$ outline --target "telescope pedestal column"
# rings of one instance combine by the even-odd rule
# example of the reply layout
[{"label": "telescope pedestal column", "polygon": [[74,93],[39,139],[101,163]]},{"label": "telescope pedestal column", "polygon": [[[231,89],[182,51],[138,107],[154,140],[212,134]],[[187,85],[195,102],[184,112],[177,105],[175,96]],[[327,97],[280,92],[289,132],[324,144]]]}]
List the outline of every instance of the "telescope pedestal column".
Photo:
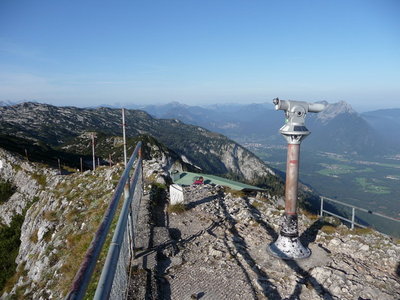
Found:
[{"label": "telescope pedestal column", "polygon": [[300,141],[294,144],[289,143],[288,145],[286,174],[285,197],[285,213],[281,220],[281,228],[279,236],[275,242],[269,245],[269,251],[275,256],[282,259],[297,259],[306,258],[311,255],[311,251],[302,245],[299,239],[298,230],[297,203],[299,164]]}]

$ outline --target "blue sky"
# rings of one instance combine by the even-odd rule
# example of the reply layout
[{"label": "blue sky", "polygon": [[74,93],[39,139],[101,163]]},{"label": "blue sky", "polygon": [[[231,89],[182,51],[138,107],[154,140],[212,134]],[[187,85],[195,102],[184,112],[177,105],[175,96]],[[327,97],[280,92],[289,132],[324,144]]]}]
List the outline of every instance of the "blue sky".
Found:
[{"label": "blue sky", "polygon": [[206,0],[198,1],[184,0],[146,1],[24,0],[0,0],[0,100],[33,100],[60,105],[85,106],[120,103],[163,103],[174,101],[190,104],[270,102],[274,98],[313,101],[325,100],[329,102],[346,101],[359,110],[394,107],[400,107],[400,0],[324,1],[238,1]]}]

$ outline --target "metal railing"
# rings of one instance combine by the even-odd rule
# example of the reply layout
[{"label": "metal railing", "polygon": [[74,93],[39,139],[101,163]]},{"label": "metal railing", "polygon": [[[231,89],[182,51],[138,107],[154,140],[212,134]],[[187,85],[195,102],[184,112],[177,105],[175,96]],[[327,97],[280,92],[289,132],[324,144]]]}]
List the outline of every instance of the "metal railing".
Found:
[{"label": "metal railing", "polygon": [[[320,200],[321,200],[320,205],[320,216],[322,217],[324,213],[338,218],[344,221],[346,221],[350,223],[351,229],[354,229],[355,225],[362,228],[366,228],[367,226],[360,224],[355,221],[356,217],[356,210],[381,217],[387,219],[398,222],[400,222],[400,220],[369,210],[355,206],[336,200],[326,197],[322,197],[321,195]],[[351,208],[351,219],[348,219],[344,217],[327,210],[324,209],[324,203],[325,201],[329,201],[338,204]]]},{"label": "metal railing", "polygon": [[[134,230],[138,216],[139,208],[142,196],[142,171],[141,142],[139,142],[129,160],[117,186],[108,208],[87,252],[79,270],[75,277],[70,292],[65,299],[72,300],[83,299],[92,276],[100,254],[110,230],[112,222],[121,198],[124,193],[124,202],[118,220],[103,269],[97,287],[94,299],[122,299],[126,296],[128,284],[129,268],[130,263],[133,256],[134,242]],[[130,171],[134,168],[134,172],[130,180]]]}]

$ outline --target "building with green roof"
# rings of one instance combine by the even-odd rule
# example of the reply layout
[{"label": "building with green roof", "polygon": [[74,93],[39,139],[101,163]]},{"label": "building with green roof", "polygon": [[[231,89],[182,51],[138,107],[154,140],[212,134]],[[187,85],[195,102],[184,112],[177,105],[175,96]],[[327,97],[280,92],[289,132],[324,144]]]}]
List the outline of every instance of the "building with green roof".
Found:
[{"label": "building with green roof", "polygon": [[228,187],[234,190],[241,191],[265,191],[264,189],[254,186],[235,181],[220,177],[212,175],[198,173],[188,172],[180,172],[175,170],[171,172],[171,176],[174,183],[184,186],[187,185],[192,185],[197,180],[201,177],[203,178],[203,184],[213,184]]}]

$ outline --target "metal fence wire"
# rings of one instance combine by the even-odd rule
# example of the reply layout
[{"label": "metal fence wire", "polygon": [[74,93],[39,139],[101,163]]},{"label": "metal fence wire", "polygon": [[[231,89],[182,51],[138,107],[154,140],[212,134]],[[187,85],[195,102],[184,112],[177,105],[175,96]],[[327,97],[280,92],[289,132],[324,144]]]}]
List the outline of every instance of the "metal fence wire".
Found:
[{"label": "metal fence wire", "polygon": [[140,192],[142,167],[140,157],[136,165],[134,173],[130,182],[125,187],[124,194],[125,198],[114,234],[100,278],[95,294],[94,299],[125,299],[128,288],[128,279],[130,263],[133,257],[134,241],[134,220],[137,220],[138,209],[132,210],[135,202],[140,205],[142,195],[137,193],[136,188],[139,187],[137,192]]},{"label": "metal fence wire", "polygon": [[143,183],[142,179],[142,172],[139,172],[139,176],[138,181],[136,184],[136,189],[134,190],[133,199],[131,202],[129,214],[128,213],[127,227],[125,227],[125,231],[122,245],[121,245],[119,257],[114,277],[110,294],[109,299],[126,299],[129,287],[129,278],[130,264],[134,256],[134,251],[133,251],[135,242],[134,233],[137,222],[139,210],[140,205],[143,193],[142,192]]},{"label": "metal fence wire", "polygon": [[110,299],[126,299],[126,294],[128,283],[128,272],[130,259],[129,250],[128,231],[125,231],[123,244],[121,246],[120,253],[114,277],[110,294]]}]

